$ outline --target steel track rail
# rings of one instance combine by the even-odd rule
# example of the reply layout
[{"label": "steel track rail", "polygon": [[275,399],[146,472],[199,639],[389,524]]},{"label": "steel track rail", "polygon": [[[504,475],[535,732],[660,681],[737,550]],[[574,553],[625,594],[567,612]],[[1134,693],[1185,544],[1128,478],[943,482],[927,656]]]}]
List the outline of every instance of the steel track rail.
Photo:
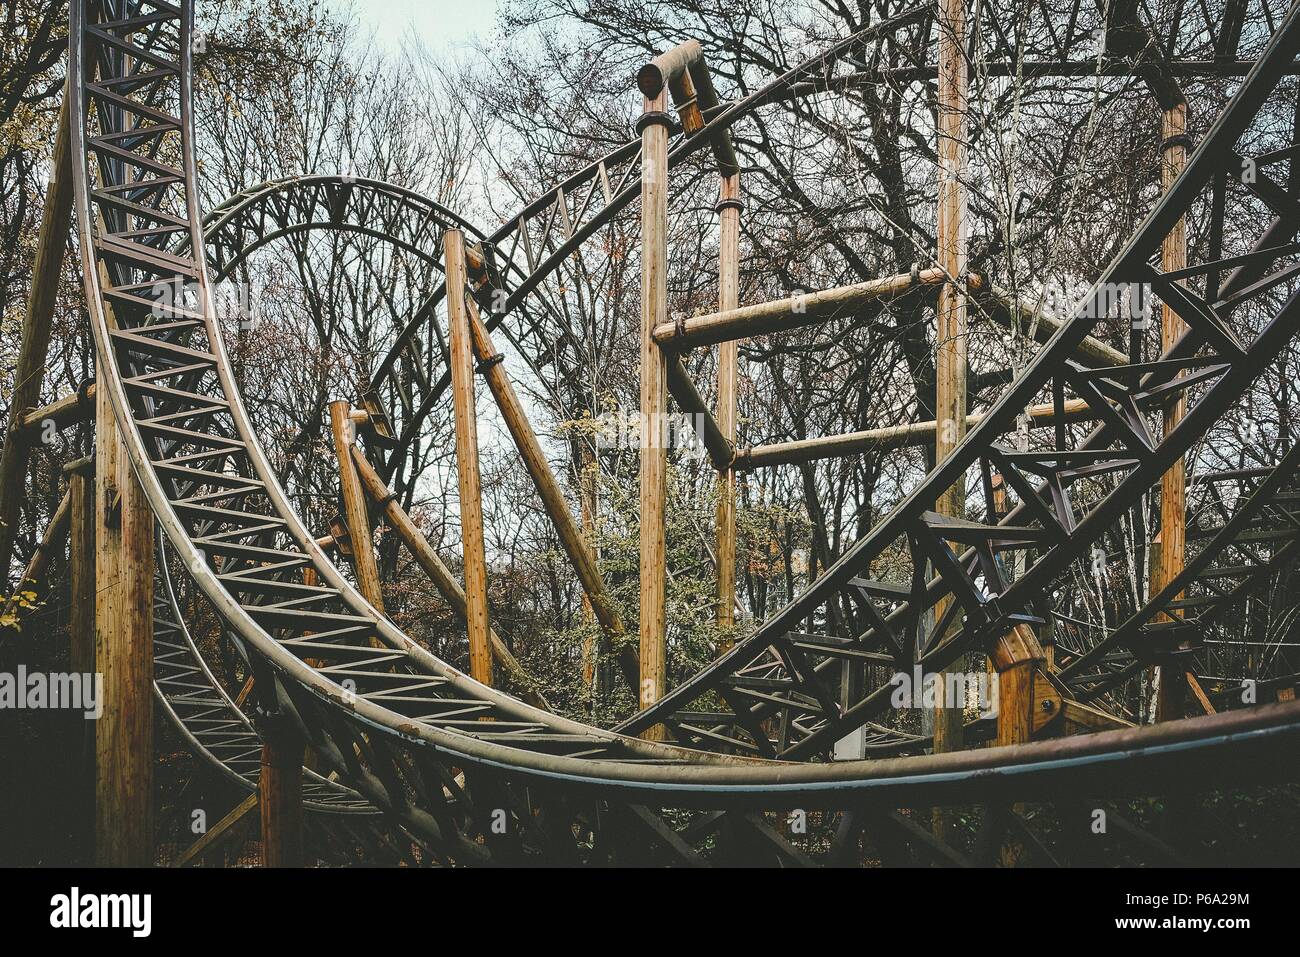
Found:
[{"label": "steel track rail", "polygon": [[[256,791],[260,774],[261,737],[252,722],[215,677],[193,639],[175,595],[161,542],[155,568],[154,635],[154,695],[193,753],[202,758],[242,792]],[[312,769],[304,768],[303,799],[306,810],[323,814],[374,815],[379,812],[353,790],[324,777]]]}]

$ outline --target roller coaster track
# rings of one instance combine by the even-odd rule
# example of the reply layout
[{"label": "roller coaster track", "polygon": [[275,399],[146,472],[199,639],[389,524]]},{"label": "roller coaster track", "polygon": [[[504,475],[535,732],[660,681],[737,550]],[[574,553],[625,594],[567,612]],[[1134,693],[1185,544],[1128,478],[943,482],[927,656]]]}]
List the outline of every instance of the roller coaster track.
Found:
[{"label": "roller coaster track", "polygon": [[[1154,663],[1195,658],[1213,625],[1237,607],[1273,574],[1294,564],[1300,552],[1300,446],[1288,451],[1274,467],[1205,475],[1200,484],[1217,495],[1220,486],[1234,484],[1246,485],[1234,509],[1220,508],[1221,522],[1212,527],[1194,526],[1188,530],[1192,554],[1181,573],[1154,596],[1139,611],[1083,653],[1061,660],[1060,678],[1084,700],[1094,699]],[[1209,677],[1208,662],[1196,669],[1199,677]]]},{"label": "roller coaster track", "polygon": [[[843,811],[832,852],[841,851],[877,818],[948,863],[963,856],[885,809],[951,803],[1005,804],[1087,791],[1118,793],[1160,780],[1170,787],[1236,785],[1288,773],[1266,757],[1300,738],[1300,707],[1275,705],[1154,727],[972,752],[860,762],[794,764],[646,742],[548,714],[474,682],[409,639],[364,601],[324,554],[289,507],[247,419],[215,321],[196,196],[190,109],[192,6],[155,0],[74,0],[70,29],[74,171],[85,284],[102,385],[110,398],[136,475],[177,560],[249,665],[260,715],[293,724],[344,784],[419,837],[439,859],[460,863],[663,859],[705,863],[703,844],[735,827],[761,834],[786,861],[807,858],[755,816],[758,811],[797,808]],[[1276,213],[1254,250],[1216,265],[1234,272],[1211,303],[1146,264],[1162,237],[1214,175],[1242,167],[1237,145],[1300,46],[1300,16],[1294,7],[1180,178],[1102,280],[1151,282],[1193,328],[1160,362],[1094,373],[1067,358],[1097,321],[1086,307],[1068,322],[952,457],[807,591],[754,635],[625,729],[665,722],[686,744],[709,744],[684,715],[686,706],[722,687],[763,691],[764,705],[733,712],[728,747],[791,756],[812,754],[880,710],[876,693],[840,713],[821,685],[844,649],[786,637],[833,599],[869,623],[860,645],[905,648],[899,634],[947,594],[966,617],[938,622],[918,661],[936,668],[1025,618],[1032,599],[1187,448],[1294,337],[1298,312],[1290,298],[1269,313],[1259,334],[1245,342],[1225,325],[1228,308],[1259,300],[1296,270],[1264,274],[1290,254],[1297,215],[1291,199],[1262,172],[1273,155],[1255,158],[1261,172],[1240,200]],[[1031,453],[1002,451],[995,441],[1022,407],[1054,380],[1075,390],[1104,423],[1080,448]],[[998,524],[939,525],[928,510],[935,497],[978,463],[995,463],[1023,501]],[[872,559],[899,539],[940,569],[933,579],[915,571],[905,588],[869,578]],[[1195,382],[1205,391],[1171,437],[1153,440],[1138,411]],[[1090,512],[1074,516],[1065,489],[1091,474],[1127,472]],[[684,156],[773,92],[770,86],[743,105],[727,106],[673,151]],[[1038,549],[1015,582],[1001,583],[995,554],[1029,543]],[[162,310],[148,293],[158,281],[182,283],[189,297]],[[515,306],[537,286],[562,244],[510,293]],[[755,724],[780,712],[787,730],[779,750]],[[741,672],[770,657],[772,674],[757,685]],[[881,34],[878,27],[835,48],[857,49]],[[972,547],[958,556],[945,543],[955,539]],[[173,251],[185,236],[191,253]]]},{"label": "roller coaster track", "polygon": [[[155,688],[157,697],[175,726],[179,728],[193,751],[206,757],[242,790],[255,791],[260,774],[261,737],[247,717],[214,676],[194,642],[171,586],[161,552],[155,578],[154,643]],[[324,812],[375,812],[357,794],[307,769],[304,786],[304,803],[310,810]]]}]

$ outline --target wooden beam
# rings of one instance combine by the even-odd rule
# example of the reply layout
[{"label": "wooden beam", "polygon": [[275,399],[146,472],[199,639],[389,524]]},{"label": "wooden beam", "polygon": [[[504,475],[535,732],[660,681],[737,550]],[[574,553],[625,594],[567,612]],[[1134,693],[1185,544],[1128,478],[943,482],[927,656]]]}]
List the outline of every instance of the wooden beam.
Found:
[{"label": "wooden beam", "polygon": [[[834,319],[877,300],[897,298],[910,292],[934,293],[945,285],[943,269],[931,268],[742,307],[720,308],[717,312],[659,324],[654,331],[655,340],[674,350],[727,342],[752,336],[783,332]],[[1035,341],[1046,344],[1066,322],[1016,299],[1008,291],[990,283],[979,273],[966,273],[967,298],[985,307],[979,313],[1004,326],[1011,327],[1013,314],[1018,325],[1033,330]],[[1074,349],[1073,356],[1091,367],[1127,365],[1126,354],[1089,335]]]},{"label": "wooden beam", "polygon": [[726,439],[720,427],[690,378],[679,356],[670,354],[664,357],[666,381],[667,388],[683,413],[689,417],[693,429],[703,443],[715,469],[722,471],[728,470],[734,457],[734,449],[732,443]]},{"label": "wooden beam", "polygon": [[[717,623],[721,629],[732,629],[735,624],[736,590],[736,471],[729,461],[726,467],[719,469],[716,520],[718,583]],[[724,313],[737,308],[739,298],[739,261],[740,217],[743,207],[739,173],[721,178],[719,200],[717,206],[720,221],[719,242],[719,290],[718,311]],[[738,351],[736,339],[730,339],[719,344],[717,376],[717,424],[723,440],[734,450],[737,437],[737,395]],[[733,644],[730,635],[724,634],[719,651],[725,651]]]},{"label": "wooden beam", "polygon": [[731,340],[791,330],[818,323],[847,313],[869,303],[898,296],[923,286],[937,286],[943,279],[943,271],[937,268],[920,271],[917,275],[903,274],[756,304],[689,318],[677,323],[663,319],[656,322],[651,332],[654,341],[675,350],[716,344]]},{"label": "wooden beam", "polygon": [[372,532],[364,494],[354,466],[351,450],[355,442],[355,421],[352,416],[350,403],[346,400],[335,400],[329,406],[334,446],[338,463],[343,511],[352,542],[351,558],[360,592],[381,614],[384,610],[380,578],[373,547]]},{"label": "wooden beam", "polygon": [[1084,733],[1131,728],[1135,726],[1132,722],[1114,716],[1093,705],[1066,698],[1062,702],[1062,711],[1064,719],[1064,730],[1066,734]]},{"label": "wooden beam", "polygon": [[302,778],[304,742],[283,716],[269,720],[261,730],[263,742],[258,792],[264,866],[272,868],[297,868],[305,865],[303,825]]},{"label": "wooden beam", "polygon": [[468,280],[463,232],[452,229],[444,233],[444,248],[449,334],[449,362],[451,366],[456,438],[456,454],[465,574],[466,614],[472,677],[484,684],[492,684],[492,657],[490,647],[487,581],[478,452],[472,342],[467,299]]},{"label": "wooden beam", "polygon": [[1212,715],[1217,713],[1217,711],[1193,672],[1188,671],[1184,673],[1187,685],[1206,714]]},{"label": "wooden beam", "polygon": [[20,518],[31,440],[19,434],[22,418],[39,400],[44,379],[53,317],[64,257],[73,199],[73,183],[69,139],[69,99],[66,88],[59,115],[49,183],[47,187],[31,280],[31,289],[23,322],[5,439],[0,455],[0,592],[4,591],[8,578],[14,540]]},{"label": "wooden beam", "polygon": [[[580,442],[578,446],[577,479],[583,540],[593,562],[598,561],[597,539],[598,485],[598,465],[593,451],[587,442]],[[584,637],[582,648],[582,673],[583,685],[591,693],[593,704],[596,696],[600,691],[597,680],[597,637],[593,630],[589,630]],[[595,619],[595,614],[588,597],[583,593],[583,624],[591,624]]]},{"label": "wooden beam", "polygon": [[660,104],[658,108],[662,109],[664,104],[663,91],[670,85],[686,75],[691,65],[702,58],[702,48],[697,40],[689,40],[658,55],[639,69],[637,76],[637,84],[646,99]]},{"label": "wooden beam", "polygon": [[[1155,595],[1176,578],[1184,569],[1186,533],[1186,481],[1184,461],[1181,457],[1162,477],[1160,508],[1160,556],[1153,572],[1150,590]],[[1162,114],[1161,184],[1166,193],[1186,167],[1186,103],[1180,103]],[[1183,669],[1178,666],[1158,666],[1155,721],[1175,720],[1184,716],[1188,688]],[[1163,240],[1161,249],[1162,269],[1167,272],[1183,269],[1187,263],[1186,220],[1181,217]],[[1161,352],[1166,352],[1187,331],[1187,325],[1166,303],[1161,310]],[[1164,407],[1163,434],[1167,437],[1183,419],[1186,409],[1186,395],[1181,391]]]},{"label": "wooden beam", "polygon": [[[79,468],[69,473],[69,493],[71,500],[69,527],[69,567],[70,589],[69,627],[69,671],[80,674],[96,674],[96,490],[93,469]],[[88,847],[93,846],[94,830],[96,722],[86,721],[74,758],[75,792],[71,803],[74,809],[73,834]]]},{"label": "wooden beam", "polygon": [[66,395],[47,405],[29,412],[22,417],[19,426],[20,434],[29,441],[39,436],[51,423],[57,430],[88,419],[95,414],[95,383],[91,382],[79,391]]},{"label": "wooden beam", "polygon": [[[838,435],[764,445],[737,450],[733,466],[737,471],[810,461],[871,451],[923,446],[933,444],[936,439],[937,426],[934,420]],[[1056,420],[1054,407],[1051,403],[1029,407],[1025,410],[1030,419],[1030,425],[1035,428],[1052,426]],[[1084,421],[1094,417],[1085,401],[1073,398],[1065,404],[1066,421]],[[966,418],[966,428],[972,428],[984,419],[984,413],[971,413]]]},{"label": "wooden beam", "polygon": [[152,790],[153,734],[153,650],[152,646],[154,518],[121,439],[106,389],[97,396],[96,454],[96,670],[103,674],[103,712],[96,724],[96,860],[99,866],[144,867],[154,864]]},{"label": "wooden beam", "polygon": [[183,867],[199,860],[212,849],[231,837],[259,805],[259,793],[254,791],[201,836],[172,863],[173,867]]},{"label": "wooden beam", "polygon": [[[667,281],[668,125],[663,91],[645,98],[640,122],[642,141],[642,227],[640,397],[639,537],[640,541],[640,658],[638,700],[642,710],[653,705],[666,693],[666,653],[665,516],[667,477],[667,451],[662,433],[667,411],[667,361],[653,332],[667,320]],[[647,740],[663,740],[663,726],[655,726],[642,733]]]},{"label": "wooden beam", "polygon": [[[654,331],[655,340],[675,350],[726,342],[751,336],[782,332],[834,319],[875,301],[895,298],[911,292],[934,293],[945,284],[943,269],[931,268],[742,307],[720,308],[717,312],[658,325]],[[1033,330],[1035,340],[1045,344],[1066,322],[1016,299],[1006,290],[987,282],[983,275],[966,273],[967,297],[985,307],[979,313],[1008,328],[1014,315],[1018,326]],[[1073,356],[1091,367],[1127,365],[1127,355],[1089,335],[1074,349]]]},{"label": "wooden beam", "polygon": [[[937,139],[938,167],[936,233],[938,270],[942,277],[936,308],[935,371],[935,465],[949,457],[966,435],[968,344],[967,321],[967,153],[968,147],[966,33],[966,0],[938,0],[938,84]],[[962,748],[962,706],[944,707],[942,696],[936,696],[933,743],[935,754]],[[935,510],[943,515],[964,518],[966,494],[965,474],[936,501]],[[940,601],[934,611],[935,621],[941,620],[953,596]],[[941,832],[944,814],[936,814],[936,824]],[[958,671],[964,666],[964,657],[953,663]],[[943,681],[942,671],[935,681]]]},{"label": "wooden beam", "polygon": [[[464,590],[410,517],[359,448],[354,445],[352,452],[360,479],[370,497],[382,509],[386,520],[428,577],[462,621],[466,619],[468,604]],[[489,626],[489,636],[494,660],[510,678],[521,698],[536,706],[550,711],[550,706],[542,695],[534,689],[535,682],[518,661],[501,638]]]}]

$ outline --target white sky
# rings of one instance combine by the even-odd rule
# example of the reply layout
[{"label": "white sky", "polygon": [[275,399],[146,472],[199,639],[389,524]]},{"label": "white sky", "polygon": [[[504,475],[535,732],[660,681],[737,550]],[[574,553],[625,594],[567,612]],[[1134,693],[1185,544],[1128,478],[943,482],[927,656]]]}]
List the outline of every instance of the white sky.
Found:
[{"label": "white sky", "polygon": [[496,0],[352,0],[361,27],[375,30],[375,40],[389,50],[395,50],[412,33],[430,50],[453,49],[464,44],[475,36],[489,36],[495,24]]}]

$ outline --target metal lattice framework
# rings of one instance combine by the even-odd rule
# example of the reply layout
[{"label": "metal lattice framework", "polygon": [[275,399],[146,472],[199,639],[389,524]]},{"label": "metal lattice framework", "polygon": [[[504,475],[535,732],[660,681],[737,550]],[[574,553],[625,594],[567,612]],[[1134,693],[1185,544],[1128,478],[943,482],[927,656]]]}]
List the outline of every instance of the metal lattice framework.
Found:
[{"label": "metal lattice framework", "polygon": [[[685,747],[655,744],[559,718],[477,683],[425,651],[366,603],[328,559],[286,502],[246,417],[214,316],[195,182],[190,106],[192,6],[156,0],[73,0],[70,77],[76,204],[100,386],[109,396],[137,477],[177,561],[255,674],[258,710],[295,726],[342,782],[419,838],[438,859],[468,863],[535,858],[588,862],[659,857],[701,863],[704,846],[734,827],[764,836],[785,859],[805,859],[756,813],[795,807],[841,813],[831,854],[843,852],[874,821],[948,863],[965,856],[889,810],[898,806],[988,803],[982,847],[1008,827],[1023,827],[1009,804],[1086,793],[1273,779],[1279,769],[1261,758],[1296,745],[1300,705],[1274,705],[1152,727],[970,752],[830,764],[765,760],[811,756],[884,709],[879,691],[845,706],[828,693],[824,680],[849,653],[882,651],[906,666],[925,612],[947,597],[949,610],[921,640],[918,664],[937,669],[968,649],[990,647],[1016,624],[1033,621],[1032,608],[1051,582],[1224,413],[1295,336],[1300,312],[1286,286],[1299,269],[1293,237],[1300,207],[1270,173],[1297,150],[1290,140],[1258,150],[1253,128],[1300,51],[1300,12],[1291,8],[1179,179],[1105,273],[1092,298],[1061,329],[949,459],[803,594],[712,666],[619,729],[632,734],[662,722]],[[486,244],[496,280],[514,309],[602,222],[631,200],[632,144],[538,200]],[[1192,327],[1182,340],[1156,362],[1092,370],[1069,358],[1099,320],[1105,285],[1149,283]],[[1257,215],[1258,235],[1243,249],[1168,275],[1149,265],[1164,235],[1217,182]],[[885,37],[923,31],[927,16],[918,10],[866,31],[708,118],[703,130],[678,138],[672,156],[688,156],[755,106],[795,91]],[[1003,447],[1018,412],[1042,393],[1083,400],[1101,425],[1081,444],[1026,452]],[[996,467],[1019,503],[982,523],[946,520],[929,511],[938,494],[973,470],[987,476]],[[1146,425],[1143,411],[1195,384],[1202,390],[1177,430],[1158,440]],[[871,566],[888,548],[911,556],[913,575],[901,581],[876,580]],[[856,638],[805,634],[804,623],[826,622],[831,605],[855,624]],[[189,297],[162,310],[147,293],[157,281],[181,282]],[[1084,511],[1071,504],[1071,489],[1105,474],[1113,479]],[[1232,321],[1246,307],[1266,317],[1254,332]],[[1011,578],[1007,553],[1024,552],[1023,573]],[[499,265],[524,256],[517,284]],[[502,835],[490,823],[501,811],[511,822]],[[1259,175],[1242,182],[1247,154]]]}]

